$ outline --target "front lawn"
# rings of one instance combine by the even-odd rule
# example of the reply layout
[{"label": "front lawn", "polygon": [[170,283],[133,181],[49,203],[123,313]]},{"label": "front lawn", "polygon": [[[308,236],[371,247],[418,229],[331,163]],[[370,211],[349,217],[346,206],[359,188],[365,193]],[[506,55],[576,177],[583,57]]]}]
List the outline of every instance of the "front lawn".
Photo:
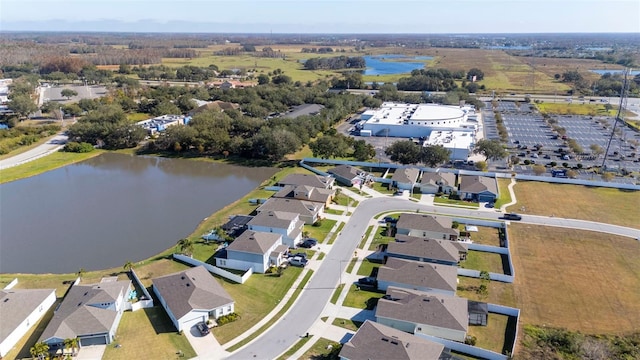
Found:
[{"label": "front lawn", "polygon": [[373,309],[376,305],[378,300],[385,295],[385,292],[364,290],[365,289],[360,289],[354,284],[352,284],[346,297],[342,305],[343,306],[364,309]]},{"label": "front lawn", "polygon": [[474,208],[478,208],[479,204],[475,202],[451,199],[448,196],[444,195],[442,196],[438,196],[434,197],[434,204],[447,206],[448,205],[462,206],[467,207]]},{"label": "front lawn", "polygon": [[373,239],[371,243],[370,242],[369,250],[375,251],[378,247],[378,246],[383,244],[387,244],[390,242],[394,241],[394,237],[392,236],[387,236],[387,229],[388,225],[384,227],[378,227],[377,229],[377,233],[375,234]]},{"label": "front lawn", "polygon": [[336,318],[335,318],[332,324],[349,330],[355,332],[359,329],[363,322],[351,320],[352,319]]},{"label": "front lawn", "polygon": [[381,266],[382,266],[382,264],[378,262],[372,262],[368,259],[364,259],[361,263],[357,273],[359,275],[369,277],[367,276],[372,276],[373,271]]},{"label": "front lawn", "polygon": [[395,191],[393,189],[389,189],[389,184],[386,184],[378,182],[374,182],[371,186],[371,188],[383,194],[387,194],[391,195],[394,194]]},{"label": "front lawn", "polygon": [[320,338],[310,349],[301,356],[301,360],[337,360],[339,359],[338,355],[341,348],[341,344],[324,338]]},{"label": "front lawn", "polygon": [[494,202],[494,208],[499,209],[503,205],[511,202],[512,200],[511,195],[508,189],[508,185],[511,183],[511,179],[498,178],[497,180],[499,189],[499,195],[498,199]]},{"label": "front lawn", "polygon": [[336,220],[327,219],[319,220],[320,226],[304,225],[304,231],[307,232],[309,237],[317,239],[319,243],[322,243],[336,223]]},{"label": "front lawn", "polygon": [[[124,312],[118,328],[115,342],[107,346],[103,358],[111,360],[146,359],[171,359],[178,358],[177,352],[181,351],[186,359],[197,356],[185,335],[179,335],[164,309],[160,306],[132,312],[130,311]],[[121,346],[116,348],[116,343]]]}]

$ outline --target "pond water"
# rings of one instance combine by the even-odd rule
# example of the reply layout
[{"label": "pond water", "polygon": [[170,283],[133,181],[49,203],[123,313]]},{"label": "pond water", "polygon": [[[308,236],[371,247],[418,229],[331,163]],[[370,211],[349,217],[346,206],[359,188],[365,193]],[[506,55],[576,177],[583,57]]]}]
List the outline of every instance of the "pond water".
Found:
[{"label": "pond water", "polygon": [[414,57],[397,54],[387,54],[383,55],[364,56],[366,66],[366,70],[362,73],[365,75],[379,75],[400,74],[409,73],[413,70],[418,69],[424,69],[426,63],[411,61],[412,60],[419,60],[424,61],[433,59],[429,56],[414,56]]},{"label": "pond water", "polygon": [[0,185],[0,273],[62,273],[75,272],[79,269],[94,270],[121,266],[128,260],[137,262],[172,247],[181,238],[189,235],[204,218],[243,196],[277,171],[271,168],[252,168],[190,160],[135,156],[107,153],[80,163],[71,165],[30,178]]},{"label": "pond water", "polygon": [[[593,69],[588,71],[602,75],[606,73],[615,74],[623,74],[624,70],[620,69],[611,70],[607,70]],[[629,72],[630,76],[640,75],[640,70],[633,70]]]}]

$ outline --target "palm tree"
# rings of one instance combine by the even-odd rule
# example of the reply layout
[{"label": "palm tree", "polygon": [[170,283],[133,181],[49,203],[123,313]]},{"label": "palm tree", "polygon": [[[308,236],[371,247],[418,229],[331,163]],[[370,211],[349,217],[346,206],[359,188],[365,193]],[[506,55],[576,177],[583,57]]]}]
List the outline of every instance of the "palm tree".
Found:
[{"label": "palm tree", "polygon": [[191,255],[193,251],[193,247],[194,245],[193,240],[192,240],[188,238],[184,238],[179,240],[177,244],[180,252],[186,255]]},{"label": "palm tree", "polygon": [[72,356],[75,356],[76,354],[76,348],[78,348],[79,344],[79,340],[76,336],[76,338],[70,338],[64,339],[63,343],[65,347],[66,350],[71,349],[72,351]]},{"label": "palm tree", "polygon": [[127,260],[123,266],[123,269],[127,272],[131,270],[133,268],[134,264],[129,260]]},{"label": "palm tree", "polygon": [[82,277],[86,271],[85,269],[81,267],[78,271],[77,274],[78,277],[82,278]]},{"label": "palm tree", "polygon": [[30,348],[30,354],[35,358],[36,356],[39,360],[43,360],[49,357],[49,347],[47,343],[43,342],[39,342],[35,344],[34,345],[34,346]]}]

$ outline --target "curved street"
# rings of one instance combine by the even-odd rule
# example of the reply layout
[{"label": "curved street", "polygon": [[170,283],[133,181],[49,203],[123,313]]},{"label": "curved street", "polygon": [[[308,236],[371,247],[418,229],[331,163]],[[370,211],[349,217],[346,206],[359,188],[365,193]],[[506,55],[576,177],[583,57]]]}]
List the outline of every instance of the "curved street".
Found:
[{"label": "curved street", "polygon": [[45,142],[32,149],[3,160],[0,160],[0,170],[23,164],[47,155],[62,148],[67,141],[68,137],[62,131]]},{"label": "curved street", "polygon": [[[497,212],[437,206],[415,203],[401,198],[379,197],[363,200],[357,207],[339,235],[330,251],[297,300],[286,315],[273,326],[255,340],[243,348],[230,355],[228,359],[274,359],[305,335],[322,312],[338,284],[341,274],[353,256],[355,250],[367,228],[371,219],[379,213],[393,211],[416,211],[454,216],[474,217],[496,220],[503,215]],[[618,226],[579,220],[529,215],[523,215],[522,223],[590,230],[636,238],[640,237],[640,230]]]}]

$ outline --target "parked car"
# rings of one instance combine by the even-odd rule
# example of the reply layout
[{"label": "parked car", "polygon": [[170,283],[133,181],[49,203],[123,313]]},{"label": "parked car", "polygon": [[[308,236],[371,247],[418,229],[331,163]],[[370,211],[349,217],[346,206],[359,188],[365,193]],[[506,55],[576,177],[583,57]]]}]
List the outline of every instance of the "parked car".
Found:
[{"label": "parked car", "polygon": [[196,324],[196,326],[201,335],[204,336],[210,333],[210,331],[208,327],[204,322],[199,322],[201,323]]},{"label": "parked car", "polygon": [[377,281],[375,278],[371,277],[363,277],[365,278],[361,278],[358,280],[358,284],[362,286],[367,286],[376,287],[377,285]]},{"label": "parked car", "polygon": [[308,260],[298,256],[294,257],[289,259],[289,264],[293,266],[303,267],[307,265]]},{"label": "parked car", "polygon": [[503,218],[507,220],[521,220],[522,218],[521,216],[515,213],[508,213],[504,215]]},{"label": "parked car", "polygon": [[306,260],[307,258],[307,254],[303,252],[297,252],[299,253],[289,254],[289,258],[298,257],[300,257]]},{"label": "parked car", "polygon": [[390,216],[385,216],[383,220],[388,223],[393,223],[391,224],[397,223],[398,219]]},{"label": "parked car", "polygon": [[300,245],[300,247],[307,248],[311,248],[317,245],[318,243],[319,242],[315,239],[311,238],[306,238]]}]

